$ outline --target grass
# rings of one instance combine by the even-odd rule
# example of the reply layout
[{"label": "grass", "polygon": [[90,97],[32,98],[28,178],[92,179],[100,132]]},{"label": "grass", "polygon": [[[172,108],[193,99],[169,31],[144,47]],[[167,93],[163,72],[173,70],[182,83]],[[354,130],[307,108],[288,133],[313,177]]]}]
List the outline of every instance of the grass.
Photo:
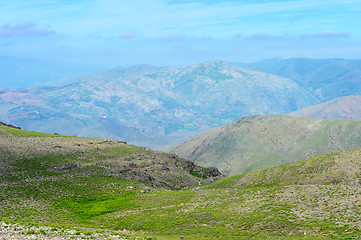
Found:
[{"label": "grass", "polygon": [[[74,231],[68,236],[83,238],[98,238],[96,234],[99,230],[105,240],[110,233],[126,239],[179,239],[181,234],[186,239],[358,239],[361,234],[361,187],[356,180],[361,179],[361,149],[313,157],[306,160],[235,176],[223,178],[212,184],[194,186],[176,191],[150,187],[144,184],[124,179],[112,173],[109,169],[114,164],[122,165],[132,157],[146,156],[155,161],[159,158],[164,159],[165,155],[157,155],[152,151],[141,148],[93,139],[52,137],[44,136],[39,137],[9,134],[1,136],[14,145],[18,141],[18,151],[12,151],[6,147],[6,140],[1,145],[2,160],[8,164],[6,169],[0,168],[0,182],[2,191],[0,193],[0,220],[15,229],[14,223],[20,224],[19,234],[39,236],[65,233],[69,231]],[[31,141],[37,148],[46,150],[26,153],[26,141]],[[46,149],[41,142],[46,141]],[[121,160],[125,156],[128,160]]]},{"label": "grass", "polygon": [[20,129],[12,128],[8,127],[0,126],[1,129],[7,132],[12,134],[12,135],[24,137],[63,137],[72,137],[70,136],[61,135],[57,134],[53,134],[37,132],[29,131]]},{"label": "grass", "polygon": [[191,138],[184,143],[167,150],[183,157],[190,159],[199,164],[205,166],[215,166],[224,174],[228,176],[246,173],[259,169],[272,167],[304,159],[313,156],[357,148],[361,147],[360,129],[361,125],[361,120],[347,120],[315,119],[275,115],[268,115],[264,116],[248,116],[232,122],[224,126],[207,131]]}]

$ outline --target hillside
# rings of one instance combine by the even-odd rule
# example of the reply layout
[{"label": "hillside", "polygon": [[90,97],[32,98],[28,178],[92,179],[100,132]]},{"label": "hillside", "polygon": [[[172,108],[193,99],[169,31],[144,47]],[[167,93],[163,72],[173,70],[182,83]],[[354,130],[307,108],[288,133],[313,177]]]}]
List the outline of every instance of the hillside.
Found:
[{"label": "hillside", "polygon": [[[210,185],[203,185],[176,191],[153,187],[125,179],[110,173],[116,157],[118,164],[124,156],[138,156],[155,153],[148,150],[112,141],[70,137],[30,132],[6,127],[0,127],[1,138],[0,145],[1,158],[0,181],[2,189],[0,193],[0,234],[3,238],[12,239],[155,239],[163,240],[178,239],[181,234],[186,239],[353,239],[360,237],[361,212],[360,203],[361,149],[314,157],[301,161],[246,174],[223,178]],[[179,179],[178,184],[188,182],[189,176]],[[172,164],[163,156],[163,161],[168,162],[171,169]]]},{"label": "hillside", "polygon": [[224,175],[234,175],[249,172],[255,170],[279,165],[307,158],[308,157],[327,153],[331,153],[354,148],[361,147],[361,121],[353,120],[328,120],[304,118],[288,116],[270,116],[250,116],[241,118],[224,126],[210,130],[198,135],[175,147],[168,149],[171,152],[191,160],[203,166],[216,166]]},{"label": "hillside", "polygon": [[361,77],[361,60],[335,59],[320,59],[298,58],[282,59],[278,58],[274,58],[253,63],[233,63],[236,65],[252,69],[254,70],[273,74],[291,79],[295,81],[316,95],[320,100],[325,101],[331,100],[338,97],[361,94],[361,83],[359,80]]},{"label": "hillside", "polygon": [[330,119],[356,119],[361,120],[361,96],[347,96],[338,98],[316,105],[304,108],[294,112],[293,112],[288,115],[303,117],[315,118]]},{"label": "hillside", "polygon": [[218,182],[210,186],[211,187],[233,188],[242,187],[247,187],[283,185],[323,185],[338,184],[359,185],[361,177],[361,149],[354,149],[330,154],[320,155],[275,167],[257,170],[247,174],[238,175],[219,180]]},{"label": "hillside", "polygon": [[37,177],[47,176],[48,180],[44,180],[43,184],[48,184],[51,182],[59,182],[64,181],[64,178],[103,178],[126,179],[140,182],[155,187],[160,187],[168,189],[178,189],[189,186],[197,185],[205,181],[213,181],[206,178],[216,178],[221,176],[217,169],[213,168],[205,168],[197,166],[192,162],[180,158],[176,155],[153,151],[149,149],[126,144],[127,143],[111,140],[83,138],[73,137],[51,134],[32,132],[9,127],[0,126],[0,142],[1,162],[0,167],[2,178],[2,183],[6,185],[3,181],[11,176],[15,178],[24,175],[29,175],[28,181],[39,185]]},{"label": "hillside", "polygon": [[235,66],[225,62],[205,62],[184,68],[164,67],[156,67],[148,65],[140,65],[127,68],[116,68],[109,71],[87,76],[69,85],[55,87],[44,87],[20,89],[0,89],[0,119],[25,129],[51,133],[57,132],[68,135],[107,138],[125,141],[138,145],[159,149],[180,143],[186,139],[202,131],[225,124],[242,116],[253,114],[282,114],[291,112],[319,102],[314,96],[292,80]]}]

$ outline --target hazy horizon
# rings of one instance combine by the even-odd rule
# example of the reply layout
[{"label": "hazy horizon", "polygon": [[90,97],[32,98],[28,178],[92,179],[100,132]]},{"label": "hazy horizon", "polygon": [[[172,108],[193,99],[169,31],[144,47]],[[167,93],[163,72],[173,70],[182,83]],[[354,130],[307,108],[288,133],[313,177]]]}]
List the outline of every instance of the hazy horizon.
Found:
[{"label": "hazy horizon", "polygon": [[40,0],[20,1],[16,0],[2,3],[0,19],[0,55],[74,64],[88,64],[107,67],[128,66],[145,63],[157,66],[183,66],[206,61],[222,60],[230,62],[252,62],[275,57],[288,58],[300,57],[305,58],[335,58],[358,59],[361,53],[361,34],[359,30],[360,24],[361,2],[353,0],[339,1],[303,0],[299,1],[281,0],[271,1],[259,0],[253,1],[185,0],[181,1],[157,0],[118,1],[112,0],[88,0],[76,1]]}]

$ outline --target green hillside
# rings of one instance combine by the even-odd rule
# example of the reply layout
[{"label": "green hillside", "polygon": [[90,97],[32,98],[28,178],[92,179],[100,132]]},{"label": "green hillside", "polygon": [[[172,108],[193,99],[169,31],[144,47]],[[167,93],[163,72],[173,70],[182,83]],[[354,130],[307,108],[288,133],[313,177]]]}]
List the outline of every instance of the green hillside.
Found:
[{"label": "green hillside", "polygon": [[[361,176],[361,149],[315,157],[305,160],[247,174],[223,178],[211,184],[185,188],[181,190],[168,190],[157,186],[164,182],[179,188],[202,182],[211,182],[206,177],[216,173],[215,169],[198,168],[187,161],[172,155],[160,153],[114,141],[71,137],[31,132],[7,127],[0,127],[0,185],[0,236],[4,239],[177,239],[182,235],[187,239],[357,239],[361,234],[361,187],[359,183]],[[121,167],[128,161],[132,162],[133,171],[148,161],[142,158],[155,154],[155,163],[161,155],[160,162],[167,163],[170,170],[163,169],[156,172],[156,164],[141,170],[154,177],[158,173],[159,177],[148,185],[125,179],[117,174],[121,172],[117,167]],[[166,175],[170,172],[174,175]]]},{"label": "green hillside", "polygon": [[252,116],[244,117],[227,125],[204,132],[169,150],[169,151],[185,158],[190,159],[203,166],[215,166],[223,173],[227,175],[235,175],[269,167],[277,166],[282,164],[304,159],[312,156],[361,147],[361,121],[355,120],[336,120],[316,119],[287,116]]}]

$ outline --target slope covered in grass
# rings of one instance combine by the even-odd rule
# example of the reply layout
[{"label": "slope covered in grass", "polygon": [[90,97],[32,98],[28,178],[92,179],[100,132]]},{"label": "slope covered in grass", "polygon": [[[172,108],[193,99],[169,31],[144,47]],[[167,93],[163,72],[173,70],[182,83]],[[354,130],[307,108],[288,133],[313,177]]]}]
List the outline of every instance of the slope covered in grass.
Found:
[{"label": "slope covered in grass", "polygon": [[351,185],[359,185],[361,178],[361,149],[353,149],[351,150],[329,154],[316,156],[303,160],[275,167],[257,170],[247,174],[238,175],[221,179],[209,187],[224,188],[251,187],[268,186],[297,185],[329,185],[341,183]]},{"label": "slope covered in grass", "polygon": [[227,175],[234,175],[248,172],[259,169],[281,165],[282,164],[304,159],[311,156],[361,147],[361,121],[357,120],[338,120],[316,119],[287,116],[276,116],[267,115],[265,116],[250,116],[241,118],[227,125],[204,132],[169,150],[169,151],[178,155],[194,161],[198,164],[205,166],[215,166],[223,173]]},{"label": "slope covered in grass", "polygon": [[88,219],[119,210],[138,208],[139,204],[135,202],[139,195],[155,189],[179,189],[212,181],[221,176],[217,169],[199,167],[187,160],[179,158],[175,155],[158,152],[120,142],[98,139],[81,138],[26,131],[19,129],[0,126],[0,215],[2,220],[27,223],[38,223],[73,226],[75,224],[83,226],[97,226]]},{"label": "slope covered in grass", "polygon": [[[126,239],[178,239],[181,234],[187,239],[357,239],[361,234],[361,187],[359,183],[361,176],[361,148],[339,153],[314,157],[301,161],[246,174],[223,178],[214,183],[176,191],[162,188],[150,188],[138,183],[110,175],[104,174],[104,170],[90,164],[95,153],[90,154],[90,146],[84,145],[89,139],[65,138],[58,136],[46,136],[47,140],[70,142],[76,140],[89,154],[82,158],[81,167],[66,170],[67,166],[57,170],[49,170],[49,166],[67,159],[70,153],[75,160],[76,153],[64,144],[63,148],[70,152],[58,153],[51,158],[26,154],[20,145],[15,148],[19,151],[12,153],[1,141],[2,153],[6,153],[8,166],[6,171],[1,170],[0,181],[2,189],[0,199],[1,233],[16,232],[17,236],[26,236],[39,239],[45,239],[50,236],[60,236],[78,239],[110,239],[109,234]],[[14,139],[33,138],[28,136],[11,135]],[[144,149],[131,147],[127,151],[148,151]],[[34,142],[34,146],[41,148],[40,142]],[[119,156],[126,155],[126,151],[119,151]],[[10,133],[1,128],[5,135]],[[100,143],[99,150],[105,150]],[[14,226],[14,222],[22,224]],[[98,143],[93,139],[93,145]],[[87,169],[85,163],[89,164]],[[51,227],[40,227],[44,225]]]}]

